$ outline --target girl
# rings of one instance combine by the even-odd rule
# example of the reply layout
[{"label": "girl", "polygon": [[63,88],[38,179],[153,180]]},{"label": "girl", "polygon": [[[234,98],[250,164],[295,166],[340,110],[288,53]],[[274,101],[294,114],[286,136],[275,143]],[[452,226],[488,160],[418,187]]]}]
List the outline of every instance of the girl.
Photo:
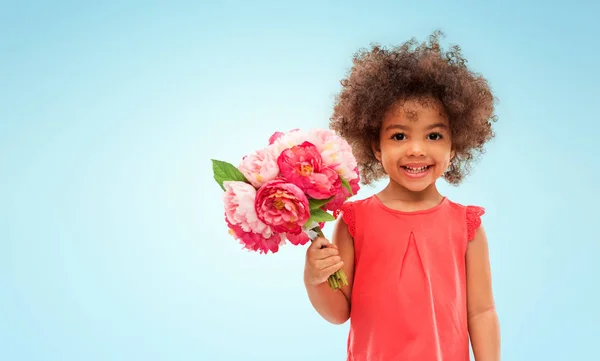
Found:
[{"label": "girl", "polygon": [[[318,313],[331,323],[341,324],[350,319],[350,329],[347,346],[347,361],[469,361],[469,336],[476,361],[495,361],[500,359],[499,327],[493,299],[486,235],[481,223],[483,208],[458,204],[441,195],[435,184],[440,177],[455,185],[462,181],[473,158],[493,136],[491,125],[496,119],[494,112],[494,98],[485,80],[468,69],[458,47],[444,53],[440,48],[436,32],[427,43],[415,44],[414,39],[390,51],[375,45],[370,51],[357,52],[351,72],[342,82],[343,89],[336,102],[330,126],[352,145],[364,183],[368,184],[385,176],[390,182],[381,192],[365,199],[346,203],[342,208],[342,216],[335,226],[332,243],[319,237],[307,250],[304,280],[310,301]],[[329,288],[326,278],[340,268],[347,274],[349,285],[336,292]]]}]

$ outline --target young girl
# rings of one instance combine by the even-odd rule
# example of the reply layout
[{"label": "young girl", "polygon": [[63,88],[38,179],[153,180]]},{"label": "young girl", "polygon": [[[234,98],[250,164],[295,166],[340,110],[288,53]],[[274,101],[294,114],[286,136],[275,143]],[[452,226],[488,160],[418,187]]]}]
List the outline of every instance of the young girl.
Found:
[{"label": "young girl", "polygon": [[[469,336],[476,361],[495,361],[500,359],[499,327],[493,299],[486,235],[481,224],[483,208],[458,204],[441,195],[436,186],[437,179],[442,178],[452,184],[459,184],[463,179],[473,158],[493,136],[491,124],[495,121],[493,96],[485,80],[468,69],[458,47],[444,53],[439,46],[438,34],[433,35],[428,43],[416,44],[412,41],[390,50],[376,46],[355,56],[353,68],[342,84],[330,125],[352,145],[364,183],[368,184],[385,176],[390,182],[381,192],[368,198],[346,203],[342,208],[342,216],[336,224],[331,245],[325,238],[317,238],[306,252],[305,283],[310,301],[318,313],[331,323],[341,324],[351,319],[347,348],[347,361],[469,361]],[[349,285],[335,292],[328,286],[327,277],[340,268],[347,274]]]}]

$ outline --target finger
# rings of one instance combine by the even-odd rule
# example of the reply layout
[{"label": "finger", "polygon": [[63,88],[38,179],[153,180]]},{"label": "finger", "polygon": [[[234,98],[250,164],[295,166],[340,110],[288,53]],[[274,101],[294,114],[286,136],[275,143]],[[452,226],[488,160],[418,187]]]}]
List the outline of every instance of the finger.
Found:
[{"label": "finger", "polygon": [[312,243],[310,247],[308,248],[315,249],[320,249],[324,247],[327,247],[332,244],[325,238],[323,237],[317,237]]},{"label": "finger", "polygon": [[320,270],[324,270],[342,261],[341,257],[339,256],[333,256],[320,260],[315,260],[314,263],[316,269]]},{"label": "finger", "polygon": [[337,256],[339,255],[339,251],[335,248],[329,247],[328,247],[315,251],[314,256],[313,256],[315,260],[322,260],[333,256]]},{"label": "finger", "polygon": [[323,276],[325,277],[329,277],[330,276],[337,271],[343,266],[343,261],[340,261],[326,268],[321,271]]},{"label": "finger", "polygon": [[321,248],[331,248],[338,249],[338,246],[332,243],[328,243],[328,244]]},{"label": "finger", "polygon": [[325,249],[333,249],[337,250],[338,248],[338,246],[332,243],[329,243],[320,247],[320,250]]}]

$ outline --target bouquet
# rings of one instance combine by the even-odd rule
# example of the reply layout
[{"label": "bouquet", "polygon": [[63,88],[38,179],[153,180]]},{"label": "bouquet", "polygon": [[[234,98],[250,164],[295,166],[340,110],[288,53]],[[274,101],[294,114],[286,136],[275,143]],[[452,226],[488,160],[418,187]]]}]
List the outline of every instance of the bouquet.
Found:
[{"label": "bouquet", "polygon": [[[323,235],[322,230],[326,222],[335,220],[343,203],[359,190],[359,174],[356,160],[348,143],[338,135],[326,129],[313,129],[306,131],[297,129],[285,133],[277,132],[270,137],[268,146],[243,157],[238,167],[224,161],[212,160],[214,178],[224,192],[225,220],[231,235],[242,244],[245,249],[265,254],[269,252],[276,253],[287,240],[293,245],[303,245]],[[336,290],[348,284],[345,273],[340,269],[328,278],[329,287]]]}]

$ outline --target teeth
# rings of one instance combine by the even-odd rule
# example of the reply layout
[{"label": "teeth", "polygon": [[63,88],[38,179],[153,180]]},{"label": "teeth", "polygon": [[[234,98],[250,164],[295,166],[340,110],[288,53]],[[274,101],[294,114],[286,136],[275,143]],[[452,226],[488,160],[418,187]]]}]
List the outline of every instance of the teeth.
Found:
[{"label": "teeth", "polygon": [[429,167],[430,166],[424,166],[426,167],[414,168],[408,167],[404,167],[406,170],[412,173],[418,173],[426,171]]}]

